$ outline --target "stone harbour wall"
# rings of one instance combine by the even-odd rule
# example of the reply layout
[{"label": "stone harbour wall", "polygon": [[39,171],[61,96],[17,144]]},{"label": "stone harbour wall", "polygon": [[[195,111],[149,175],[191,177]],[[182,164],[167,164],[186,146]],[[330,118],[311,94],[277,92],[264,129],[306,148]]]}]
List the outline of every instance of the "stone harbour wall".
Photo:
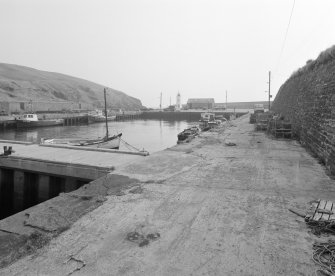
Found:
[{"label": "stone harbour wall", "polygon": [[0,112],[4,112],[8,114],[14,113],[37,112],[59,112],[63,111],[84,110],[93,110],[94,108],[93,104],[90,104],[82,102],[73,102],[65,101],[61,102],[45,101],[37,101],[31,102],[27,101],[15,102],[10,102],[2,101],[0,104]]},{"label": "stone harbour wall", "polygon": [[[334,46],[321,54],[315,61],[310,61],[302,68],[296,72],[281,86],[272,106],[273,111],[281,114],[286,118],[292,121],[293,132],[296,137],[320,159],[333,174],[335,174],[335,63]],[[330,49],[332,52],[328,55]]]}]

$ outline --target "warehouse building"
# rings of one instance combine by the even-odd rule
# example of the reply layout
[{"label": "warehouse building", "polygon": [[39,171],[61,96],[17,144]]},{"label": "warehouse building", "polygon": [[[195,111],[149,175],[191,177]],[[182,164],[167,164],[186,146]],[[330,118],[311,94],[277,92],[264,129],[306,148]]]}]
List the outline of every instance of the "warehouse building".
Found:
[{"label": "warehouse building", "polygon": [[191,99],[188,99],[187,104],[187,108],[190,109],[210,109],[214,108],[215,104],[215,102],[213,98],[195,98]]}]

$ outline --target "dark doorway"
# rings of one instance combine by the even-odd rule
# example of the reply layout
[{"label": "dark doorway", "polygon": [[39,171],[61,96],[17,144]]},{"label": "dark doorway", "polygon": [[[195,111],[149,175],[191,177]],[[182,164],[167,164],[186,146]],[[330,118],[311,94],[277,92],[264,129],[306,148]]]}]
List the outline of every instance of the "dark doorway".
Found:
[{"label": "dark doorway", "polygon": [[38,178],[38,174],[27,172],[25,172],[24,175],[24,209],[31,207],[39,203],[38,200],[38,182],[39,182]]},{"label": "dark doorway", "polygon": [[1,169],[0,191],[0,219],[2,219],[13,214],[14,214],[13,201],[14,181],[14,174],[13,170],[3,169]]},{"label": "dark doorway", "polygon": [[50,176],[50,183],[49,198],[52,198],[58,196],[59,194],[60,193],[65,191],[65,178],[53,176]]}]

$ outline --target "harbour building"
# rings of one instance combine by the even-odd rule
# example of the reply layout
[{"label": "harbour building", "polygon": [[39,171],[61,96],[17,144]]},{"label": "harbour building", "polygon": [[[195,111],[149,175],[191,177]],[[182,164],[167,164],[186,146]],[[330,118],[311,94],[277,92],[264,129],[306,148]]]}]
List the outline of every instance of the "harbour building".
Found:
[{"label": "harbour building", "polygon": [[210,109],[214,108],[215,104],[214,98],[190,98],[192,99],[188,99],[187,104],[188,109]]}]

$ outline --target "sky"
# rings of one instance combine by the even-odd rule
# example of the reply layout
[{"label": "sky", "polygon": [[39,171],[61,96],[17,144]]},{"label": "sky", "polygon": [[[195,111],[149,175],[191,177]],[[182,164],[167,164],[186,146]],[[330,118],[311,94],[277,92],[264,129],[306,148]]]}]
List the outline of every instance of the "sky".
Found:
[{"label": "sky", "polygon": [[274,98],[280,87],[294,71],[305,64],[307,60],[316,58],[320,52],[335,44],[335,0],[151,0],[0,0],[0,62],[26,66],[41,70],[61,73],[86,79],[124,92],[141,100],[143,105],[158,108],[162,92],[163,106],[175,104],[177,92],[180,92],[183,105],[190,98],[214,98],[216,102],[225,102],[227,90],[228,102],[264,101],[268,99],[268,72],[271,71],[271,91]]}]

